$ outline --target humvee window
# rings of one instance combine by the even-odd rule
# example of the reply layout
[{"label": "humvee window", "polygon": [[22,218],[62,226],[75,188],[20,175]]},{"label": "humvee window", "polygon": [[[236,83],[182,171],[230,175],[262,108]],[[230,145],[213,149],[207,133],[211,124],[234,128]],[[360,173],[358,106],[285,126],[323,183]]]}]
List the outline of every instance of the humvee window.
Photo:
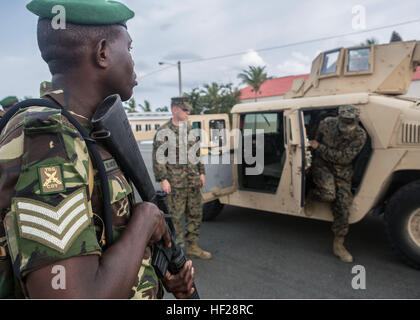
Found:
[{"label": "humvee window", "polygon": [[[264,130],[263,136],[264,142],[264,168],[262,174],[256,175],[245,175],[245,168],[255,166],[246,164],[238,166],[239,172],[239,184],[242,189],[250,189],[261,192],[275,193],[279,184],[285,161],[286,155],[284,145],[283,112],[272,113],[267,113],[247,114],[243,116],[243,130],[249,129],[252,133],[253,145],[253,153],[254,153],[256,134],[257,130]],[[250,136],[250,132],[243,132],[244,137]],[[245,146],[245,141],[242,145]]]},{"label": "humvee window", "polygon": [[258,114],[257,116],[256,129],[263,129],[265,134],[278,132],[277,131],[277,114]]},{"label": "humvee window", "polygon": [[225,120],[221,119],[217,119],[219,120],[210,120],[209,127],[210,125],[211,141],[212,142],[216,142],[220,139],[218,138],[221,137],[222,146],[226,145],[226,131],[219,131],[226,129],[226,125]]},{"label": "humvee window", "polygon": [[324,57],[323,62],[320,74],[323,75],[332,74],[337,72],[337,63],[339,58],[340,50],[341,49],[339,49],[332,51],[324,53]]},{"label": "humvee window", "polygon": [[[256,115],[254,114],[247,114],[244,119],[243,129],[244,131],[243,135],[251,135],[255,134],[255,127]],[[252,131],[249,131],[250,130]]]},{"label": "humvee window", "polygon": [[370,49],[371,48],[367,47],[365,48],[349,49],[348,52],[348,59],[347,72],[369,71],[371,67],[370,64]]}]

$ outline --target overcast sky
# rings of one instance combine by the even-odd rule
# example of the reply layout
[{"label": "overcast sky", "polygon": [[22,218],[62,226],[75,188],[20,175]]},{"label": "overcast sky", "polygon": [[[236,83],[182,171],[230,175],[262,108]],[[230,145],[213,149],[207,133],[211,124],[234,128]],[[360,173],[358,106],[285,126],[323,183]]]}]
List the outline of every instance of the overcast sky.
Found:
[{"label": "overcast sky", "polygon": [[[159,66],[157,62],[162,61],[174,64],[180,60],[182,65],[183,92],[189,92],[194,88],[210,82],[229,83],[243,87],[237,78],[238,73],[250,65],[267,66],[268,75],[276,77],[308,73],[312,61],[319,52],[334,48],[354,46],[368,38],[374,37],[381,43],[387,43],[394,28],[406,40],[420,40],[420,22],[353,35],[266,51],[257,50],[332,36],[362,31],[363,23],[363,10],[351,11],[362,5],[365,13],[365,30],[397,24],[420,19],[418,0],[385,1],[379,0],[336,1],[330,0],[308,1],[252,0],[155,0],[151,1],[123,0],[137,15],[127,24],[133,40],[133,57],[136,64],[135,68],[140,81],[133,94],[137,102],[150,101],[153,109],[170,104],[170,98],[178,95],[178,72],[176,67]],[[40,81],[51,79],[48,69],[40,57],[36,41],[36,28],[37,18],[25,8],[27,0],[0,0],[0,98],[10,95],[38,97]],[[227,55],[235,53],[243,53],[233,57],[190,63],[197,60]]]}]

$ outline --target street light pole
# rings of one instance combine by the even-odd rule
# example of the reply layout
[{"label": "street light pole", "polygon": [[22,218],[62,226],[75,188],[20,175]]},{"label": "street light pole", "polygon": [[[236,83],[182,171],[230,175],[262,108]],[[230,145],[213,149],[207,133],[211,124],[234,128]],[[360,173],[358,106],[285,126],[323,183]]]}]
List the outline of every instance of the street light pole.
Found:
[{"label": "street light pole", "polygon": [[179,61],[178,60],[177,65],[171,63],[165,62],[161,62],[157,63],[160,65],[169,64],[167,65],[177,66],[178,68],[178,72],[179,90],[179,97],[182,97],[182,92],[183,94],[182,88],[182,84],[181,67],[181,61]]},{"label": "street light pole", "polygon": [[182,84],[181,69],[181,61],[178,61],[178,67],[179,83],[179,97],[182,97]]}]

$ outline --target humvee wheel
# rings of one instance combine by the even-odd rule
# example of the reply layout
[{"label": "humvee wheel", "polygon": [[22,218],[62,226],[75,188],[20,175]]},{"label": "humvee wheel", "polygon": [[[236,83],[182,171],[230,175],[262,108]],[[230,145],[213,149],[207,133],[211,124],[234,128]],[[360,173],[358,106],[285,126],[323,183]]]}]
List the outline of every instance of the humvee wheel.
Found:
[{"label": "humvee wheel", "polygon": [[389,203],[385,212],[385,221],[389,238],[393,247],[406,263],[415,268],[420,269],[420,190],[420,181],[415,181],[401,188],[394,194]]},{"label": "humvee wheel", "polygon": [[224,206],[225,205],[221,204],[219,200],[213,200],[215,201],[208,202],[203,205],[203,216],[202,220],[205,221],[210,221],[215,219],[217,215],[221,212]]}]

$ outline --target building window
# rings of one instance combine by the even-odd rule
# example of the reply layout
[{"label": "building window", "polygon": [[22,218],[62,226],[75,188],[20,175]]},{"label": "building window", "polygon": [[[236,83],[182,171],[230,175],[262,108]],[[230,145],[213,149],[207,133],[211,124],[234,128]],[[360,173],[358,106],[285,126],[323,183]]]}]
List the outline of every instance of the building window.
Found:
[{"label": "building window", "polygon": [[136,125],[136,132],[142,131],[142,125]]},{"label": "building window", "polygon": [[155,130],[158,130],[160,128],[160,124],[155,124]]},{"label": "building window", "polygon": [[151,125],[150,124],[146,124],[146,131],[151,131]]}]

